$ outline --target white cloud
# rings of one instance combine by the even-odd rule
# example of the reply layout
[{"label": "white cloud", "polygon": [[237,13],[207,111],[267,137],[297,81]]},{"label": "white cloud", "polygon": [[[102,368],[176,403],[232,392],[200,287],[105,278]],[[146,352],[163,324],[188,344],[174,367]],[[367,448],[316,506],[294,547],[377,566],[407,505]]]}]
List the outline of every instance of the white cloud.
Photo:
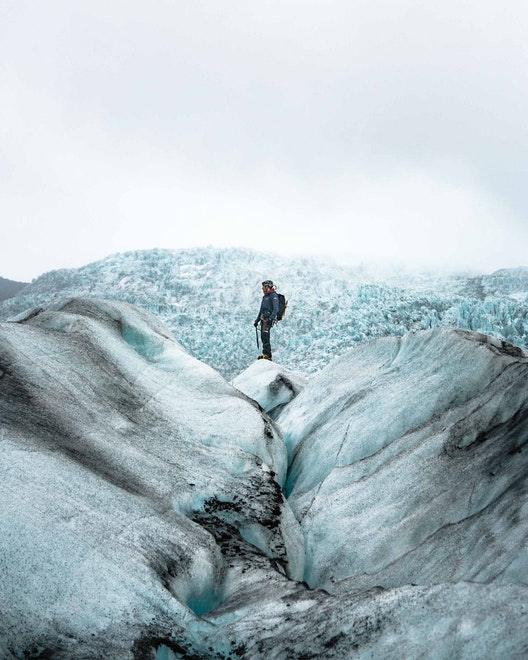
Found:
[{"label": "white cloud", "polygon": [[345,248],[362,258],[391,258],[485,268],[525,263],[527,201],[524,174],[528,141],[523,127],[528,109],[526,30],[528,4],[515,0],[506,6],[490,0],[425,4],[416,0],[393,2],[291,0],[175,3],[165,0],[150,3],[89,1],[42,3],[6,2],[0,33],[0,111],[1,115],[0,190],[8,234],[0,244],[1,275],[26,279],[50,268],[78,265],[123,249],[214,244],[269,248],[273,240],[292,252],[342,252]]}]

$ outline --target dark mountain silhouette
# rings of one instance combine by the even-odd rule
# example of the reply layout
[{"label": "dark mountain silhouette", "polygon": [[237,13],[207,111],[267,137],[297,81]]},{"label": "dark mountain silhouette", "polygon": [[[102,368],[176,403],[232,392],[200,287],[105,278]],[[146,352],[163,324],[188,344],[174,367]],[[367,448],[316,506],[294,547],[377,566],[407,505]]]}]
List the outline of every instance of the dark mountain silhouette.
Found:
[{"label": "dark mountain silhouette", "polygon": [[21,282],[15,281],[0,277],[0,301],[6,300],[13,297],[20,292],[21,292],[23,288],[27,286],[28,283]]}]

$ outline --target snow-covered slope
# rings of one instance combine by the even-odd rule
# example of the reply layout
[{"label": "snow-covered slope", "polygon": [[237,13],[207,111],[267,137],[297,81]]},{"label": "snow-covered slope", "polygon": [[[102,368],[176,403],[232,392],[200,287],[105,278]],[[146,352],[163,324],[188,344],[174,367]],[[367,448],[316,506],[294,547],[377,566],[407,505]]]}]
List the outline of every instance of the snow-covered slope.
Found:
[{"label": "snow-covered slope", "polygon": [[272,278],[290,301],[286,318],[273,330],[274,359],[291,370],[313,374],[357,343],[379,337],[441,326],[452,326],[489,333],[521,346],[528,346],[528,268],[500,271],[488,276],[468,277],[388,271],[376,274],[362,267],[350,268],[320,259],[283,257],[244,250],[197,249],[177,251],[150,250],[116,255],[78,269],[53,271],[38,278],[15,297],[0,304],[0,319],[5,319],[28,308],[45,305],[62,297],[76,296],[113,298],[137,305],[161,317],[185,348],[194,356],[212,366],[230,380],[251,364],[258,354],[253,325],[260,301],[262,279]]},{"label": "snow-covered slope", "polygon": [[[158,320],[128,304],[94,299],[68,299],[0,326],[0,658],[26,658],[139,660],[145,658],[266,658],[524,658],[528,644],[527,525],[527,472],[525,444],[528,437],[527,357],[517,348],[478,334],[442,329],[361,344],[306,383],[278,364],[256,362],[239,379],[240,388],[257,393],[268,407],[283,406],[276,425],[258,405],[207,366],[187,354]],[[275,384],[287,380],[297,390],[289,401]],[[287,480],[291,494],[287,502],[280,489]],[[291,467],[287,466],[283,432],[290,451]]]}]

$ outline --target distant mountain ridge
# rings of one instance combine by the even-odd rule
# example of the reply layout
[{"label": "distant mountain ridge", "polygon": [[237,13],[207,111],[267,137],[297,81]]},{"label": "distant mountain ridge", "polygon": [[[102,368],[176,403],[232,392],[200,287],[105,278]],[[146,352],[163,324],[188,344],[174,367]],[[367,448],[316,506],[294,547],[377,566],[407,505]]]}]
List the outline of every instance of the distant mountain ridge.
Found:
[{"label": "distant mountain ridge", "polygon": [[182,345],[194,356],[212,366],[230,380],[242,371],[259,355],[252,323],[257,313],[261,295],[260,282],[271,277],[290,301],[286,317],[274,330],[272,343],[276,360],[287,367],[310,374],[325,366],[334,356],[342,354],[357,343],[379,337],[442,326],[460,327],[493,335],[524,348],[528,346],[528,268],[504,269],[488,275],[440,275],[433,273],[412,274],[398,271],[380,275],[361,266],[348,267],[320,258],[290,258],[247,250],[202,248],[176,251],[155,249],[117,254],[77,269],[63,269],[45,273],[7,300],[0,302],[0,320],[6,320],[29,308],[47,305],[55,300],[77,296],[117,299],[137,305],[162,318]]},{"label": "distant mountain ridge", "polygon": [[1,277],[0,278],[0,301],[8,299],[12,297],[22,290],[29,283],[15,281]]}]

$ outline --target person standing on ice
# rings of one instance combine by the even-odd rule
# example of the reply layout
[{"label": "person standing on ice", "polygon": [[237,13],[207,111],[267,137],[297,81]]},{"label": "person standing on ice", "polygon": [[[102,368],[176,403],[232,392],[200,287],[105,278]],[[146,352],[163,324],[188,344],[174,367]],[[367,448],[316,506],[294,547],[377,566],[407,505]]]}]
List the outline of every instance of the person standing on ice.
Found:
[{"label": "person standing on ice", "polygon": [[276,322],[279,309],[279,299],[272,280],[264,280],[262,284],[263,297],[258,316],[254,323],[255,329],[260,322],[260,328],[263,350],[262,354],[257,358],[272,360],[272,355],[270,339],[270,332],[272,325]]}]

